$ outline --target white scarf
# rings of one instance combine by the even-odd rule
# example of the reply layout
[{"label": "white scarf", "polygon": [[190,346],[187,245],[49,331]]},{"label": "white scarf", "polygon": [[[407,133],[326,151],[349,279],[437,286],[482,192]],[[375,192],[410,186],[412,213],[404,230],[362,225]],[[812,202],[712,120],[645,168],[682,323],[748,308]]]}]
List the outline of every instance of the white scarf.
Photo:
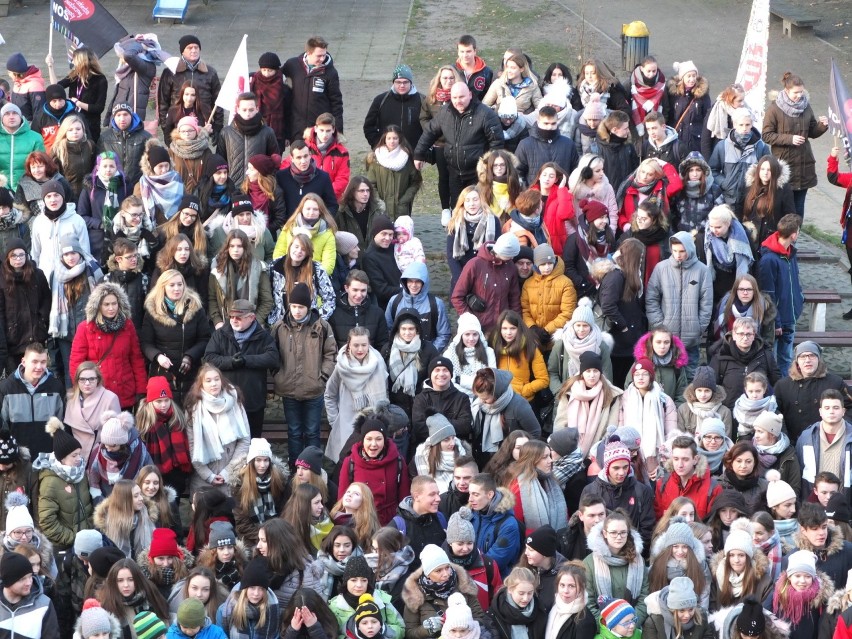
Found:
[{"label": "white scarf", "polygon": [[635,387],[633,383],[629,384],[622,397],[623,412],[634,419],[641,414],[641,424],[639,429],[641,436],[641,449],[645,458],[658,456],[658,447],[665,442],[665,396],[658,382],[654,381],[651,387],[643,397]]},{"label": "white scarf", "polygon": [[389,374],[392,381],[392,392],[401,392],[413,398],[416,391],[420,365],[419,356],[421,340],[418,334],[411,342],[405,342],[398,334],[394,338],[389,359]]},{"label": "white scarf", "polygon": [[348,354],[345,344],[338,353],[336,367],[342,383],[352,396],[354,410],[360,410],[372,404],[374,394],[378,397],[378,390],[386,385],[385,378],[375,375],[381,355],[371,346],[363,363]]},{"label": "white scarf", "polygon": [[194,408],[192,420],[194,435],[192,461],[203,464],[221,460],[224,453],[224,447],[237,440],[249,438],[249,431],[246,414],[242,405],[238,403],[236,393],[226,391],[220,392],[219,396],[213,396],[202,390],[200,400]]},{"label": "white scarf", "polygon": [[383,167],[392,171],[399,171],[405,167],[409,159],[409,154],[400,146],[392,151],[387,149],[385,146],[380,146],[374,151],[377,162]]},{"label": "white scarf", "polygon": [[575,615],[585,608],[587,595],[586,592],[581,592],[578,597],[569,603],[564,603],[558,595],[555,597],[554,604],[549,613],[544,639],[556,639],[563,625],[569,620],[571,616]]},{"label": "white scarf", "polygon": [[592,324],[590,333],[583,339],[577,337],[573,327],[573,324],[569,322],[562,330],[562,338],[564,350],[568,357],[568,369],[566,378],[579,374],[580,370],[579,356],[584,352],[589,351],[600,354],[600,346],[602,339],[602,333],[600,328],[596,324]]}]

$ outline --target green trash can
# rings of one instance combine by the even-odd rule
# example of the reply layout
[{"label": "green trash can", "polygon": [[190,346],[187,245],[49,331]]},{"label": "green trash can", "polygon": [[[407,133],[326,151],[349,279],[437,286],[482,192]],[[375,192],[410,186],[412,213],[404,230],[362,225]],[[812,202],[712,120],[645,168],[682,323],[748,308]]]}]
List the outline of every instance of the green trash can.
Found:
[{"label": "green trash can", "polygon": [[649,37],[650,33],[645,23],[641,21],[635,21],[628,24],[623,24],[621,41],[622,47],[622,60],[624,71],[632,71],[648,55],[649,49]]}]

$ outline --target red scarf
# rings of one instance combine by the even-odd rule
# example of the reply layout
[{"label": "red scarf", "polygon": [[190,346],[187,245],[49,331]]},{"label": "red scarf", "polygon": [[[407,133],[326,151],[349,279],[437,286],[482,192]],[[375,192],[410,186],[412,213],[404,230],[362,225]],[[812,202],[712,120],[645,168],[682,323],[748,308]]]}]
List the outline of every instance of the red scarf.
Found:
[{"label": "red scarf", "polygon": [[282,71],[278,70],[274,75],[268,78],[258,71],[251,77],[251,86],[258,99],[258,106],[266,125],[273,129],[277,137],[282,137],[284,130],[284,84]]},{"label": "red scarf", "polygon": [[166,474],[174,470],[179,470],[186,473],[190,473],[192,469],[187,436],[185,431],[169,428],[168,423],[175,412],[171,406],[166,414],[156,413],[156,419],[152,429],[146,434],[145,444],[155,465],[160,469],[161,473]]},{"label": "red scarf", "polygon": [[644,130],[644,118],[649,112],[661,110],[661,101],[665,91],[665,78],[662,72],[658,70],[655,84],[651,86],[646,85],[639,66],[634,69],[632,76],[632,97],[631,112],[632,120],[638,129]]},{"label": "red scarf", "polygon": [[257,180],[256,182],[249,182],[249,191],[248,195],[254,210],[263,212],[269,220],[270,216],[269,199],[265,192],[261,188],[260,184]]}]

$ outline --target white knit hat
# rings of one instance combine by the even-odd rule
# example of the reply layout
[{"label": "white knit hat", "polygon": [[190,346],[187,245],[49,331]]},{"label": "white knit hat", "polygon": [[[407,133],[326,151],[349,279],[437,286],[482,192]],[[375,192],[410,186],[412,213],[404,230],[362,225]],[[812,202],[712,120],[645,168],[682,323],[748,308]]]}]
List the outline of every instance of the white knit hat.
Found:
[{"label": "white knit hat", "polygon": [[438,568],[445,565],[450,565],[450,561],[446,552],[440,547],[434,544],[427,544],[421,552],[420,557],[424,575],[428,576],[432,572]]},{"label": "white knit hat", "polygon": [[497,112],[498,116],[502,118],[505,117],[517,116],[518,112],[517,101],[513,96],[507,95],[500,100]]},{"label": "white knit hat", "polygon": [[766,494],[766,500],[768,508],[772,508],[791,499],[796,499],[797,495],[790,485],[781,479],[781,475],[779,471],[775,469],[770,469],[765,476],[768,483]]},{"label": "white knit hat", "polygon": [[771,434],[776,438],[780,436],[783,424],[783,416],[769,411],[762,411],[757,417],[753,423],[754,430],[759,428]]},{"label": "white knit hat", "polygon": [[246,460],[247,464],[257,457],[266,457],[271,459],[272,455],[271,447],[268,441],[264,438],[252,438],[250,444]]},{"label": "white knit hat", "polygon": [[520,244],[517,236],[512,231],[499,236],[492,246],[493,253],[500,258],[506,260],[510,260],[517,256],[520,251]]},{"label": "white knit hat", "polygon": [[692,72],[698,73],[698,69],[692,60],[689,60],[681,62],[676,62],[672,65],[676,75],[682,78],[689,73]]},{"label": "white knit hat", "polygon": [[754,546],[751,534],[744,529],[733,529],[732,525],[732,529],[727,538],[724,545],[724,552],[726,556],[730,551],[739,550],[743,552],[751,558],[754,558]]},{"label": "white knit hat", "polygon": [[17,491],[13,491],[7,494],[5,502],[7,513],[5,524],[5,531],[7,535],[12,531],[21,528],[35,528],[34,521],[27,507],[29,500],[25,494]]},{"label": "white knit hat", "polygon": [[806,573],[816,578],[816,556],[812,551],[806,550],[800,550],[789,555],[788,560],[788,566],[785,573],[789,577],[796,573]]},{"label": "white knit hat", "polygon": [[445,613],[445,622],[442,630],[465,629],[470,628],[474,623],[471,609],[467,604],[464,595],[458,591],[449,596]]}]

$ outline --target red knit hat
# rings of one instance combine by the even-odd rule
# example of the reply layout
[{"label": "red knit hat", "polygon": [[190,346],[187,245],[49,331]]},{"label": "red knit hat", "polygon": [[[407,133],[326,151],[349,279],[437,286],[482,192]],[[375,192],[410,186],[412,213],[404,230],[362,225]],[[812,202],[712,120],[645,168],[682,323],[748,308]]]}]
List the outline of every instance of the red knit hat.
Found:
[{"label": "red knit hat", "polygon": [[173,530],[165,528],[156,528],[153,532],[150,547],[149,558],[153,559],[157,557],[168,556],[181,558],[182,554],[178,546],[177,541],[176,534]]},{"label": "red knit hat", "polygon": [[147,383],[146,402],[152,402],[159,399],[166,398],[173,399],[173,394],[168,381],[166,377],[162,376],[156,376],[150,378]]},{"label": "red knit hat", "polygon": [[278,163],[276,160],[269,156],[261,154],[257,154],[249,157],[249,162],[262,176],[272,176],[278,169]]},{"label": "red knit hat", "polygon": [[653,382],[655,375],[655,371],[654,366],[651,360],[647,358],[638,358],[630,369],[630,375],[631,381],[636,371],[643,370],[648,371]]},{"label": "red knit hat", "polygon": [[592,223],[596,220],[603,217],[608,217],[609,213],[608,209],[602,202],[591,199],[582,199],[579,204],[582,211],[588,223]]}]

